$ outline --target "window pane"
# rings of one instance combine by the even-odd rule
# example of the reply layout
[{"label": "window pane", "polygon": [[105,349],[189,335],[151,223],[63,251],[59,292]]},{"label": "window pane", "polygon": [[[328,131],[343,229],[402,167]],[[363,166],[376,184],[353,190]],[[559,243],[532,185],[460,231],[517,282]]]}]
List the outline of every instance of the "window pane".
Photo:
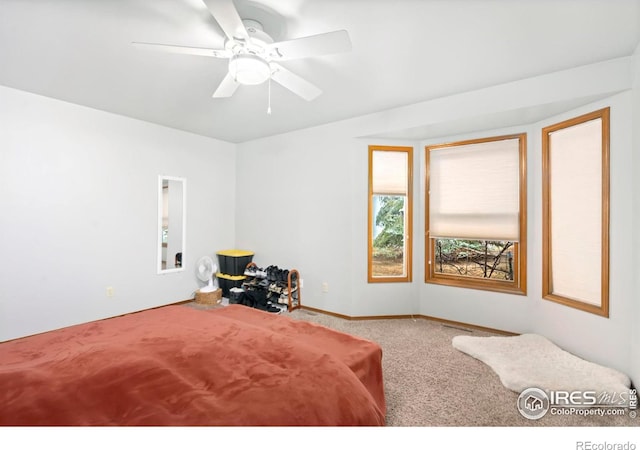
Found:
[{"label": "window pane", "polygon": [[435,239],[435,264],[434,271],[438,273],[455,275],[476,278],[483,278],[510,281],[514,279],[514,243],[509,241],[464,240],[452,239]]},{"label": "window pane", "polygon": [[369,283],[411,282],[412,236],[412,147],[378,146],[369,146],[369,183],[368,216],[368,266],[367,277]]},{"label": "window pane", "polygon": [[425,147],[426,159],[425,208],[427,213],[425,223],[425,282],[444,285],[526,295],[526,250],[527,246],[526,191],[526,133],[469,140]]},{"label": "window pane", "polygon": [[602,193],[602,119],[597,119],[550,133],[548,146],[555,151],[549,152],[549,181],[553,198],[549,203],[550,215],[553,219],[550,225],[550,234],[553,238],[551,249],[553,294],[580,300],[593,305],[601,305],[601,259]]},{"label": "window pane", "polygon": [[605,317],[609,316],[609,161],[609,134],[610,126],[609,107],[543,128],[542,133],[543,167],[543,276],[542,296],[546,299]]},{"label": "window pane", "polygon": [[405,239],[406,233],[405,212],[406,196],[373,195],[373,207],[372,234],[373,238],[372,247],[372,276],[380,277],[406,276],[405,255]]}]

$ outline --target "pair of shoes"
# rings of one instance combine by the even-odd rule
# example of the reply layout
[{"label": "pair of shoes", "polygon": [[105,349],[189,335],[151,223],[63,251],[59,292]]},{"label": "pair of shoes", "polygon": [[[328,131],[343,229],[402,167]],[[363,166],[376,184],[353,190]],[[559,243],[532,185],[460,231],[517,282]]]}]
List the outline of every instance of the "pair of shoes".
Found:
[{"label": "pair of shoes", "polygon": [[277,271],[279,271],[278,267],[273,265],[268,267],[265,271],[266,273],[266,278],[271,282],[275,282],[277,279]]},{"label": "pair of shoes", "polygon": [[268,302],[265,310],[268,312],[277,314],[281,314],[283,310],[279,307],[274,305],[272,302]]},{"label": "pair of shoes", "polygon": [[243,287],[255,287],[259,285],[260,281],[260,280],[256,278],[253,278],[248,280],[243,283]]},{"label": "pair of shoes", "polygon": [[276,283],[273,283],[269,286],[269,290],[274,293],[281,294],[287,291],[287,285],[283,286],[280,282]]},{"label": "pair of shoes", "polygon": [[278,281],[281,281],[285,283],[288,283],[289,275],[289,270],[283,269],[280,274],[280,280]]},{"label": "pair of shoes", "polygon": [[266,277],[266,273],[263,269],[258,267],[254,265],[245,269],[244,274],[245,276],[249,276],[259,278],[264,278]]},{"label": "pair of shoes", "polygon": [[289,270],[285,269],[281,269],[276,266],[269,266],[266,270],[267,275],[267,279],[272,282],[277,282],[288,283]]}]

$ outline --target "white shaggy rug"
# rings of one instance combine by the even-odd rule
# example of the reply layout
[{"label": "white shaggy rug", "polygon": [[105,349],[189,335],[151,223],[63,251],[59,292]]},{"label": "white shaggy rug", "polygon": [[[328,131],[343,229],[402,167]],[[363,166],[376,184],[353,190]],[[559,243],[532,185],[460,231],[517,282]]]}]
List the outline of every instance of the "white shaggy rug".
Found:
[{"label": "white shaggy rug", "polygon": [[519,336],[501,337],[487,337],[457,336],[453,338],[452,343],[455,348],[485,363],[497,373],[504,386],[518,393],[530,387],[536,387],[547,391],[595,391],[599,393],[615,393],[627,392],[630,386],[630,380],[628,376],[616,370],[581,359],[559,348],[545,337],[535,334],[524,334]]}]

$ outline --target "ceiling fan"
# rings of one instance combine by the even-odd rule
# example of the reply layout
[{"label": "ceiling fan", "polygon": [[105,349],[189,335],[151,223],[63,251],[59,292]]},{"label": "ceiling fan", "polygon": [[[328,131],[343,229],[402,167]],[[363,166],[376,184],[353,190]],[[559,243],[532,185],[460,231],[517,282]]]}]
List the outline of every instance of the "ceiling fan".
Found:
[{"label": "ceiling fan", "polygon": [[311,101],[323,92],[318,87],[282,66],[277,62],[350,51],[351,43],[346,29],[284,41],[276,42],[265,32],[259,22],[241,18],[232,0],[202,0],[205,4],[226,35],[224,49],[215,49],[179,46],[155,43],[133,42],[136,47],[145,49],[229,59],[228,72],[214,93],[213,98],[231,97],[240,85],[257,85],[269,80],[274,81],[306,100]]}]

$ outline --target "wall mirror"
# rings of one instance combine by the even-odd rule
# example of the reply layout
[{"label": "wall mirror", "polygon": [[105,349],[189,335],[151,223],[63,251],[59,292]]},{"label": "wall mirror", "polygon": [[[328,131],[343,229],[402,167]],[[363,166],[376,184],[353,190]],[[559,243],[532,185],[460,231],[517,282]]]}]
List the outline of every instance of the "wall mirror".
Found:
[{"label": "wall mirror", "polygon": [[160,175],[158,181],[158,273],[161,274],[182,271],[184,259],[186,223],[186,179],[178,177]]}]

